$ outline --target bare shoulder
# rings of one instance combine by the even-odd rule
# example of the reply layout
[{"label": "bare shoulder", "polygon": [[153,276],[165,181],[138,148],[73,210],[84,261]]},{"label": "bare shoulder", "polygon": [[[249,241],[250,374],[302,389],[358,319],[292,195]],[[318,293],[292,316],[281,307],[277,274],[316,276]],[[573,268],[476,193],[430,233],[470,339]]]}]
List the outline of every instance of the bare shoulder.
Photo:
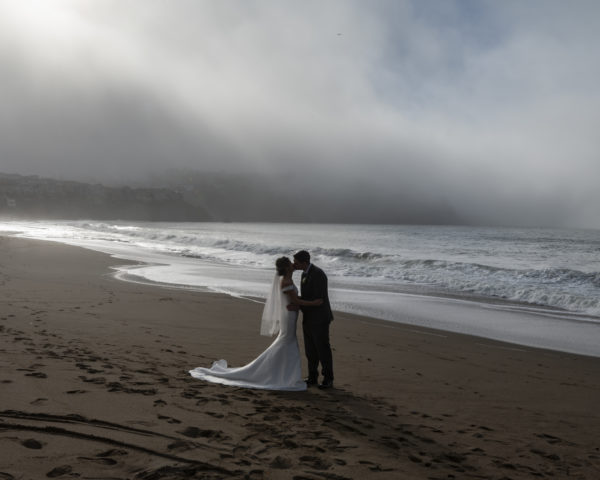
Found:
[{"label": "bare shoulder", "polygon": [[284,288],[288,286],[293,285],[293,281],[289,279],[282,279],[281,282],[281,287]]}]

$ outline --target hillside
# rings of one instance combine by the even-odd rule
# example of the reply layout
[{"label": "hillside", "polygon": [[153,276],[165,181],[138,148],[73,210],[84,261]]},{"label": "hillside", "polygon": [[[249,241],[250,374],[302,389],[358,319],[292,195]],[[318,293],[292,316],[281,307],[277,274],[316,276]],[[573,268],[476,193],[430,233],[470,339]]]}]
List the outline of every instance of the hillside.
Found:
[{"label": "hillside", "polygon": [[163,188],[147,188],[109,187],[98,184],[90,184],[81,182],[57,180],[32,176],[0,174],[0,215],[19,218],[52,219],[110,219],[152,221],[206,221],[211,219],[207,212],[198,206],[194,206],[187,202],[179,192]]}]

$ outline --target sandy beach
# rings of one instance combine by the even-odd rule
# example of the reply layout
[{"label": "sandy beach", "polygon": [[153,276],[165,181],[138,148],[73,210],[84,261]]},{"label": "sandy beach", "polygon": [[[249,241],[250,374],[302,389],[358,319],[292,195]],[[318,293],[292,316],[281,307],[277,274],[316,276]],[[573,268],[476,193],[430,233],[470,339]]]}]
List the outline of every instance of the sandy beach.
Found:
[{"label": "sandy beach", "polygon": [[124,282],[112,278],[111,265],[124,263],[99,253],[55,243],[0,237],[0,479],[80,478],[85,479],[288,479],[292,480],[397,479],[459,479],[600,478],[600,359],[512,345],[490,340],[338,313],[331,329],[336,375],[335,389],[291,393],[241,389],[205,383],[191,378],[186,371],[224,357],[233,365],[247,364],[272,341],[258,334],[262,304],[223,295]]}]

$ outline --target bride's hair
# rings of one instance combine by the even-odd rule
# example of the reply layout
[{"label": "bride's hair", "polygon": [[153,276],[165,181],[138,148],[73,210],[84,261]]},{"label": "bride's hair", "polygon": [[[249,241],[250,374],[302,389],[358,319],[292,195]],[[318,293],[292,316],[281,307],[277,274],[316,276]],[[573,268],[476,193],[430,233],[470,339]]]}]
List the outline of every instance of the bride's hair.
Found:
[{"label": "bride's hair", "polygon": [[282,276],[284,275],[287,268],[291,263],[290,259],[287,257],[281,257],[277,259],[275,264],[277,272],[278,275]]}]

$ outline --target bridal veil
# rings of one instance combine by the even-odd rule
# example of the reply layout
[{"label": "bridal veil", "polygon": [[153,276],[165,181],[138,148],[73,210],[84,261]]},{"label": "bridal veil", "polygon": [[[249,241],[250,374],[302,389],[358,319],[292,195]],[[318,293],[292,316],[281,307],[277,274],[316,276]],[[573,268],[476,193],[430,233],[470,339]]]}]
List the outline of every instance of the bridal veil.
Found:
[{"label": "bridal veil", "polygon": [[274,277],[271,290],[267,297],[262,316],[260,334],[266,336],[272,336],[278,333],[281,327],[281,320],[283,316],[283,310],[284,306],[282,301],[281,286],[281,276],[276,274]]}]

